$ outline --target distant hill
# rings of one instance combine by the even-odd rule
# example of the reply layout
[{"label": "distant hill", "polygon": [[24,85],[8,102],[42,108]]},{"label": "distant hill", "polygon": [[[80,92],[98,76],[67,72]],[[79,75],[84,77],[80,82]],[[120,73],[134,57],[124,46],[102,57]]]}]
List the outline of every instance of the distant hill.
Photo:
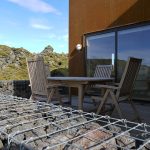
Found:
[{"label": "distant hill", "polygon": [[[23,48],[15,48],[4,45],[0,45],[0,80],[23,80],[28,79],[27,69],[26,62],[26,58],[32,57],[36,54],[31,53],[27,50]],[[44,57],[44,61],[50,65],[50,69],[52,72],[52,74],[56,74],[67,75],[68,71],[68,55],[63,53],[60,54],[53,51],[55,50],[49,45],[39,54]]]}]

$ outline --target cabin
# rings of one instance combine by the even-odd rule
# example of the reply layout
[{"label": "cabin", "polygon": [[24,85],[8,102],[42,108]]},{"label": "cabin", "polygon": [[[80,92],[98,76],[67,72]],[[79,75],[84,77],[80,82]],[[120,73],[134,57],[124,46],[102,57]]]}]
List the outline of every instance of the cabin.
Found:
[{"label": "cabin", "polygon": [[124,67],[129,56],[140,58],[142,58],[142,65],[140,69],[137,81],[135,86],[134,97],[141,100],[150,100],[150,10],[149,8],[150,4],[150,0],[70,0],[69,3],[69,76],[92,76],[96,65],[99,64],[105,65],[109,64],[113,65],[113,70],[112,75],[118,83],[124,70]]}]

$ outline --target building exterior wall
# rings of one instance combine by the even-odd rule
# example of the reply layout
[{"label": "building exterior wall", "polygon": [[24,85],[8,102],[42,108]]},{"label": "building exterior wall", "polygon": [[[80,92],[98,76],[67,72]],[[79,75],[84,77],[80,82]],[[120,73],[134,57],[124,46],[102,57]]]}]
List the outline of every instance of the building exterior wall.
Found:
[{"label": "building exterior wall", "polygon": [[[83,39],[83,35],[90,32],[100,31],[103,30],[119,26],[122,26],[130,24],[139,23],[145,21],[149,21],[150,19],[150,10],[149,8],[150,4],[150,0],[70,0],[69,3],[69,75],[72,76],[85,76],[85,53]],[[77,51],[75,47],[77,43],[82,43],[83,47],[82,51]]]}]

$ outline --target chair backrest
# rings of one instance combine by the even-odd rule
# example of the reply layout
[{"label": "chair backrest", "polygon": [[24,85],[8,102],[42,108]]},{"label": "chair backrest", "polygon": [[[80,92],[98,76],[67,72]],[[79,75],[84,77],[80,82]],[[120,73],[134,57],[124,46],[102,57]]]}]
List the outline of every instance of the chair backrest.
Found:
[{"label": "chair backrest", "polygon": [[94,73],[94,77],[99,77],[106,78],[110,78],[111,77],[111,73],[113,68],[112,65],[97,65]]},{"label": "chair backrest", "polygon": [[124,72],[121,79],[119,86],[120,90],[116,93],[118,97],[124,96],[131,95],[131,93],[133,89],[135,81],[139,71],[141,65],[142,59],[141,59],[130,57],[127,62],[125,68]]},{"label": "chair backrest", "polygon": [[46,77],[51,76],[50,69],[49,68],[49,64],[43,64],[45,65],[45,69]]},{"label": "chair backrest", "polygon": [[33,94],[42,95],[47,95],[47,82],[45,68],[44,61],[42,57],[38,56],[33,59],[27,59],[27,65],[30,82],[31,88]]}]

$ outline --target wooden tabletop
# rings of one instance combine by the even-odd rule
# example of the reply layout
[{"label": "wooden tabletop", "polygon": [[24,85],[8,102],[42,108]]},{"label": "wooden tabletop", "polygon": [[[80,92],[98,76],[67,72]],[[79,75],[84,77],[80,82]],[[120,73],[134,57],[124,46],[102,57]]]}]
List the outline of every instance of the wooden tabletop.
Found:
[{"label": "wooden tabletop", "polygon": [[53,80],[53,81],[55,80],[60,81],[58,80],[63,81],[110,81],[115,79],[113,78],[105,78],[91,77],[47,77],[48,80]]}]

